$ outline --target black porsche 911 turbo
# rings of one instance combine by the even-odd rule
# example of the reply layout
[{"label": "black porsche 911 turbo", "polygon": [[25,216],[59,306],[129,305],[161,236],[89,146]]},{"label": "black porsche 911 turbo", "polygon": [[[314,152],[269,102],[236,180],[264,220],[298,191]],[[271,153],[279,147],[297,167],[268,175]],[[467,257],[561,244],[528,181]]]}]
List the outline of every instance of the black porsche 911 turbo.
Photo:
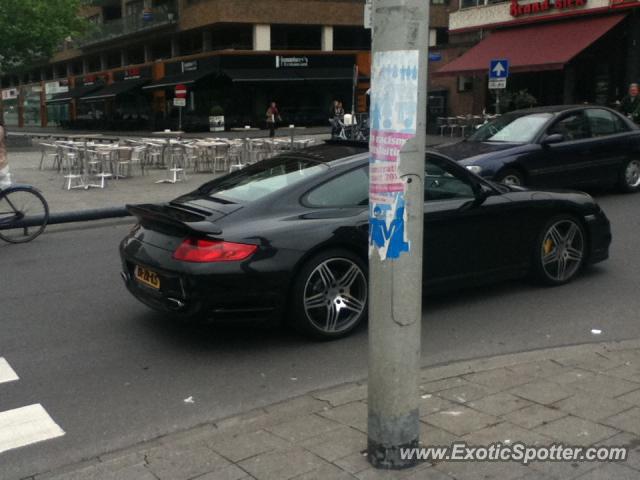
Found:
[{"label": "black porsche 911 turbo", "polygon": [[513,185],[552,188],[584,187],[594,185],[610,188],[616,187],[625,192],[635,192],[640,190],[640,128],[623,115],[609,108],[592,105],[568,106],[564,105],[521,110],[508,113],[481,127],[467,139],[460,142],[436,147],[438,151],[458,161],[472,171],[485,178]]},{"label": "black porsche 911 turbo", "polygon": [[[122,275],[130,292],[149,307],[182,316],[211,319],[257,318],[286,319],[299,330],[319,338],[336,338],[346,335],[366,317],[368,290],[367,272],[369,160],[366,148],[328,143],[265,160],[205,184],[193,192],[168,203],[128,206],[139,222],[121,243]],[[611,236],[608,219],[590,195],[577,192],[533,191],[486,181],[443,155],[431,152],[426,156],[424,285],[427,292],[532,274],[545,283],[558,286],[574,278],[582,266],[607,259]]]}]

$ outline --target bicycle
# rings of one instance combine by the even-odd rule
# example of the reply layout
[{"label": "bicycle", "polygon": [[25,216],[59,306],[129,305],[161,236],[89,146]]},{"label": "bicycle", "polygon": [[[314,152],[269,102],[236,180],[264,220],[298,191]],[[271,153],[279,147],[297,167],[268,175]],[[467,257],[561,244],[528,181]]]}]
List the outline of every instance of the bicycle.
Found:
[{"label": "bicycle", "polygon": [[0,239],[10,243],[25,243],[33,240],[45,230],[49,219],[49,207],[43,195],[36,189],[28,185],[13,185],[4,188],[0,187]]}]

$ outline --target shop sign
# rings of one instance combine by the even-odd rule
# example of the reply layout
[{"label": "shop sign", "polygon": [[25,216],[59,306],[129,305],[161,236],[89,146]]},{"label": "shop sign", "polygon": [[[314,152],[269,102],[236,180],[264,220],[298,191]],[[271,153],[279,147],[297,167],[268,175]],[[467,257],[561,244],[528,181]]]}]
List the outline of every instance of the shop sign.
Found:
[{"label": "shop sign", "polygon": [[309,66],[309,57],[291,56],[276,56],[275,59],[276,64],[276,68],[297,67],[295,68],[305,67]]},{"label": "shop sign", "polygon": [[128,80],[139,79],[141,78],[141,72],[140,68],[131,68],[124,71],[124,80]]},{"label": "shop sign", "polygon": [[65,93],[69,91],[68,82],[52,81],[54,82],[47,82],[45,85],[45,91],[47,95],[52,95],[60,93]]},{"label": "shop sign", "polygon": [[4,101],[16,99],[18,98],[18,93],[19,93],[17,88],[10,88],[12,89],[8,89],[2,90],[2,100]]},{"label": "shop sign", "polygon": [[364,8],[364,28],[367,29],[372,29],[373,27],[373,11],[372,0],[366,0],[366,2]]},{"label": "shop sign", "polygon": [[519,3],[518,0],[511,0],[510,11],[511,16],[516,17],[555,10],[569,10],[586,6],[587,0],[558,0],[552,1],[548,0],[536,1],[529,3]]},{"label": "shop sign", "polygon": [[197,71],[198,69],[198,62],[196,61],[190,61],[186,62],[182,62],[182,73],[186,72]]},{"label": "shop sign", "polygon": [[106,83],[107,77],[102,75],[88,75],[83,77],[83,85],[86,86],[90,86],[95,84],[99,84]]}]

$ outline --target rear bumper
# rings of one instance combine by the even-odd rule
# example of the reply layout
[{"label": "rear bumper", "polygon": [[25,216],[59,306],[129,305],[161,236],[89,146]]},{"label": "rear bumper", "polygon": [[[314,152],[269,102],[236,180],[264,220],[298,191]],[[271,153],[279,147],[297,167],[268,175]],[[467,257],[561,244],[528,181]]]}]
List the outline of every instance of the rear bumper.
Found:
[{"label": "rear bumper", "polygon": [[[231,262],[212,265],[190,264],[174,260],[170,252],[134,239],[125,239],[121,245],[122,270],[121,275],[126,287],[133,296],[147,306],[157,311],[174,315],[178,317],[214,320],[275,320],[281,317],[284,310],[285,300],[285,287],[288,283],[288,276],[281,272],[268,269],[263,264],[261,270],[256,268],[256,264],[261,262]],[[137,264],[159,274],[161,289],[154,289],[136,281],[134,273]]]}]

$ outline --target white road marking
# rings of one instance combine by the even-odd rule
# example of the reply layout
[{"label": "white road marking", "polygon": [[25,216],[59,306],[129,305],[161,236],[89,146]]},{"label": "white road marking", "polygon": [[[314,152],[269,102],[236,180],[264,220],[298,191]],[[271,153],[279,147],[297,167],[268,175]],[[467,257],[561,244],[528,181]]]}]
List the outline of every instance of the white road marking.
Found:
[{"label": "white road marking", "polygon": [[4,358],[0,356],[0,384],[2,383],[14,381],[18,380],[19,378],[15,372]]},{"label": "white road marking", "polygon": [[3,412],[0,412],[0,453],[17,448],[62,436],[66,433],[52,420],[40,403]]}]

